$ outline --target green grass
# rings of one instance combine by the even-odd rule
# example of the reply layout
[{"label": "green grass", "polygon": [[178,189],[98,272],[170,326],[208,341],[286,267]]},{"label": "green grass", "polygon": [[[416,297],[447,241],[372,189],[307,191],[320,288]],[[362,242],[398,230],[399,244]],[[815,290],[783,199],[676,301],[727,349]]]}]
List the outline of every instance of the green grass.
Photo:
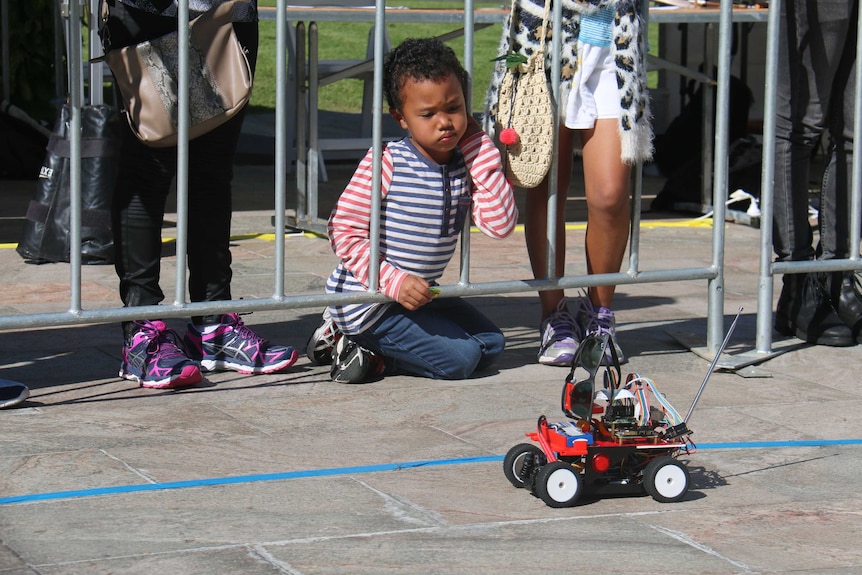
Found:
[{"label": "green grass", "polygon": [[[320,59],[365,59],[370,23],[346,22],[318,22]],[[275,109],[275,57],[276,21],[261,21],[258,63],[251,105],[257,112]],[[501,25],[494,25],[474,33],[473,91],[472,106],[474,111],[481,111],[497,52],[501,31]],[[347,79],[321,88],[319,96],[319,109],[344,112],[360,112],[363,84],[361,80]],[[396,46],[406,38],[436,36],[457,29],[457,24],[388,23],[387,28],[391,45]],[[409,0],[393,4],[415,8],[463,8],[463,2],[453,2],[433,0]],[[494,8],[508,3],[489,0],[477,0],[474,4],[476,8]],[[658,26],[651,25],[649,42],[654,51],[658,45]],[[463,60],[463,38],[447,42]],[[276,0],[260,0],[260,6],[276,6]],[[657,73],[653,72],[650,78],[650,87],[655,85]]]},{"label": "green grass", "polygon": [[[319,22],[318,27],[320,52],[319,59],[365,59],[368,37],[372,24],[356,22]],[[251,106],[259,111],[275,108],[275,57],[276,23],[272,21],[261,21],[258,63]],[[500,26],[493,26],[477,31],[474,35],[473,93],[473,109],[481,109],[493,66],[491,60],[495,57],[500,35]],[[346,79],[321,88],[319,98],[319,109],[346,112],[359,112],[361,108],[363,81],[354,79]],[[388,23],[387,28],[391,45],[396,46],[406,38],[436,36],[452,31],[460,26],[450,24]],[[409,0],[394,5],[416,8],[463,8],[463,2]],[[446,43],[452,47],[463,61],[463,37]],[[478,0],[474,4],[477,8],[500,7],[500,1]],[[275,0],[260,0],[260,6],[276,6]]]}]

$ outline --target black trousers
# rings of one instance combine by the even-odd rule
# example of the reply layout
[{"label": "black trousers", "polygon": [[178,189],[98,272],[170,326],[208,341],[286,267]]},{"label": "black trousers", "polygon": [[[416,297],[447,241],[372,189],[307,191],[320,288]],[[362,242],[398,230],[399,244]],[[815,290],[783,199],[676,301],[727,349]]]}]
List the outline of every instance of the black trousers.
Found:
[{"label": "black trousers", "polygon": [[[853,0],[787,0],[781,3],[781,41],[779,50],[776,119],[773,246],[778,261],[799,260],[843,258],[858,250],[858,246],[849,246],[849,190],[852,179],[853,137],[855,95],[857,2]],[[811,153],[825,131],[830,137],[829,158],[822,180],[819,217],[820,241],[816,249],[808,219],[808,190]]]},{"label": "black trousers", "polygon": [[[177,168],[177,148],[150,148],[139,141],[127,124],[122,136],[117,184],[113,197],[112,220],[115,248],[115,266],[119,281],[119,292],[125,306],[155,305],[165,298],[159,284],[162,249],[161,237],[166,203]],[[229,247],[232,200],[233,163],[244,115],[244,110],[224,124],[189,143],[188,192],[188,283],[190,302],[231,299],[231,255]],[[166,34],[177,29],[177,19],[150,14],[117,3],[104,31],[114,49]],[[253,70],[256,62],[258,45],[258,22],[233,24],[238,38],[246,49]],[[127,335],[131,326],[125,324]]]}]

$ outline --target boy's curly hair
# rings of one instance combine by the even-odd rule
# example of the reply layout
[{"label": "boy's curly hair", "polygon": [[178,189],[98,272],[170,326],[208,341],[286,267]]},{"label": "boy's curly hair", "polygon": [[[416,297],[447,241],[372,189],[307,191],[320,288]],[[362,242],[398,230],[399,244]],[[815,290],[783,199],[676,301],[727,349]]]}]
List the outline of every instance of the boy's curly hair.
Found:
[{"label": "boy's curly hair", "polygon": [[424,80],[440,81],[450,74],[454,74],[459,80],[466,96],[468,89],[469,77],[452,48],[435,38],[404,39],[404,41],[386,55],[383,67],[384,74],[383,85],[384,94],[390,108],[400,109],[403,103],[401,91],[405,83],[409,80],[419,81]]}]

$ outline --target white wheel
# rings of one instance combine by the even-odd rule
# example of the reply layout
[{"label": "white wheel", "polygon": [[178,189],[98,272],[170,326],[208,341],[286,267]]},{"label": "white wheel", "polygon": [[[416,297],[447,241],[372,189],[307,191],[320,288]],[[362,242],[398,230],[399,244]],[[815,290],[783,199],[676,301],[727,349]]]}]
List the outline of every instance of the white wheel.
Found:
[{"label": "white wheel", "polygon": [[646,492],[658,502],[676,502],[681,500],[688,491],[690,480],[689,472],[684,464],[669,456],[662,456],[650,462],[644,470],[643,483]]},{"label": "white wheel", "polygon": [[555,461],[544,466],[540,469],[536,478],[534,487],[536,494],[550,507],[558,508],[572,506],[580,495],[580,478],[577,470],[567,463],[560,461]]}]

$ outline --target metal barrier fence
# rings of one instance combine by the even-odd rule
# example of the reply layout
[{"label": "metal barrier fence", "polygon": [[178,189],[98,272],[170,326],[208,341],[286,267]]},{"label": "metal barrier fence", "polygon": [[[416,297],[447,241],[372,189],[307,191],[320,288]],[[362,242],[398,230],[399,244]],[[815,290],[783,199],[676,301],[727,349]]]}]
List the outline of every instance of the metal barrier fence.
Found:
[{"label": "metal barrier fence", "polygon": [[[173,303],[163,305],[91,310],[81,309],[81,254],[71,253],[69,285],[69,310],[65,312],[9,316],[0,316],[0,330],[110,322],[157,317],[184,317],[228,312],[245,312],[325,306],[334,303],[381,301],[387,299],[377,291],[376,268],[370,273],[374,280],[366,294],[312,295],[286,295],[284,289],[287,161],[291,135],[287,133],[288,115],[293,112],[286,107],[288,21],[283,17],[276,17],[276,84],[274,214],[275,250],[272,297],[212,302],[188,302],[186,295],[187,200],[188,194],[188,131],[189,105],[187,93],[180,98],[180,143],[178,147],[176,277]],[[707,348],[714,354],[723,340],[724,274],[724,225],[712,226],[712,258],[701,267],[652,270],[640,270],[640,209],[632,209],[628,269],[614,274],[565,276],[543,280],[523,279],[478,283],[471,283],[469,276],[470,247],[468,234],[463,235],[461,277],[456,285],[442,286],[441,297],[516,293],[595,286],[702,280],[707,280]],[[721,0],[718,36],[717,105],[712,163],[714,167],[713,194],[714,222],[724,222],[728,169],[729,86],[732,33],[732,0]],[[79,245],[81,237],[81,123],[83,54],[80,42],[68,42],[68,78],[72,133],[71,192],[71,245]],[[380,190],[381,128],[383,99],[381,83],[386,9],[379,0],[375,6],[373,139],[375,175],[373,187]],[[759,316],[771,322],[771,274],[776,271],[803,271],[790,266],[766,265],[762,278]],[[548,216],[548,245],[553,247],[555,234],[555,211],[562,205],[556,193],[556,171],[552,166]],[[81,5],[74,0],[68,5],[69,38],[81,38]],[[464,0],[465,54],[472,54],[473,0]],[[180,79],[188,76],[188,28],[180,25]],[[554,31],[551,50],[560,52],[561,5],[554,5]],[[641,169],[635,169],[632,206],[640,207],[642,186]],[[818,269],[856,269],[857,256],[847,262],[829,262],[829,267],[815,263]],[[764,191],[770,196],[771,178],[768,160],[764,165]],[[188,19],[188,1],[180,1],[179,21]],[[372,210],[372,231],[379,220],[379,195]],[[770,41],[775,49],[776,19],[770,16]],[[769,225],[764,224],[764,253],[770,249]],[[379,237],[372,236],[373,246],[371,261],[377,262]],[[275,14],[285,14],[288,0],[278,0]],[[554,89],[558,91],[559,61],[554,60]],[[859,207],[858,178],[854,178],[854,206]],[[547,256],[548,270],[553,270],[554,250],[549,248]],[[758,331],[758,342],[769,347],[769,339]],[[471,72],[472,58],[466,58],[465,67]],[[767,199],[764,222],[770,214]],[[181,95],[187,82],[180,81]],[[768,101],[768,116],[773,108]]]},{"label": "metal barrier fence", "polygon": [[[853,157],[850,210],[850,254],[848,258],[813,261],[773,262],[772,238],[774,165],[776,122],[775,109],[777,90],[780,12],[782,0],[771,0],[767,34],[767,67],[765,83],[764,144],[761,202],[762,214],[756,343],[756,351],[761,360],[777,351],[772,340],[772,321],[773,278],[775,274],[784,274],[835,271],[862,270],[859,251],[860,245],[860,220],[862,216],[862,162]],[[858,63],[862,57],[862,42],[857,41],[856,56],[854,127],[854,143],[862,134],[862,105],[862,77],[858,72]],[[862,11],[858,11],[857,38],[862,38]]]}]

